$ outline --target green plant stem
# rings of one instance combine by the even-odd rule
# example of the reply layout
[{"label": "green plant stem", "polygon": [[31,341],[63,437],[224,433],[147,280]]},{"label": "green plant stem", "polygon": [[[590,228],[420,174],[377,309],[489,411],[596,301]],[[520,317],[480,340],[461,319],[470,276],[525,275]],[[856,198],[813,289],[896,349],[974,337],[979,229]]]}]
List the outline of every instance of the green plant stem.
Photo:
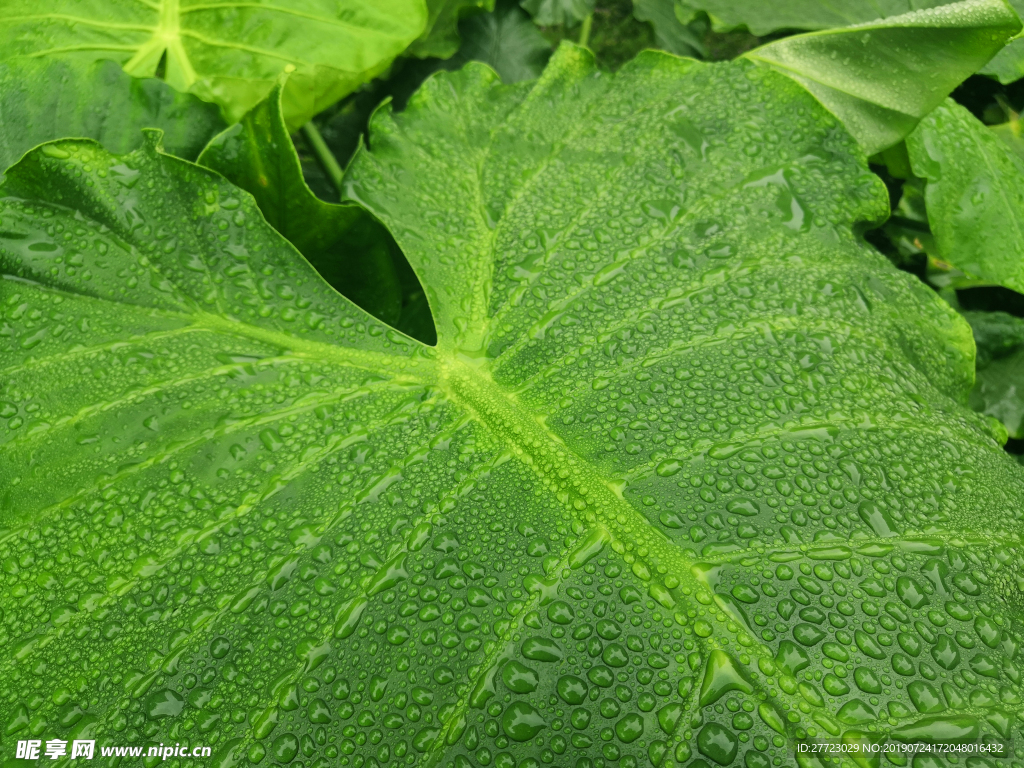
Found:
[{"label": "green plant stem", "polygon": [[586,16],[582,23],[580,34],[578,42],[580,46],[587,47],[588,45],[593,19],[593,13]]},{"label": "green plant stem", "polygon": [[303,125],[301,130],[317,159],[340,196],[342,186],[343,170],[312,120]]}]

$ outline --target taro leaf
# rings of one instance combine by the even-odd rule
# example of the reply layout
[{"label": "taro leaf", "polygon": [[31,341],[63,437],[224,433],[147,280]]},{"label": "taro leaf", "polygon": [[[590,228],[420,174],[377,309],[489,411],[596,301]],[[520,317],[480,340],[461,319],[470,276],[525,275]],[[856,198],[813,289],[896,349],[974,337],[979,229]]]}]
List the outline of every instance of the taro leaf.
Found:
[{"label": "taro leaf", "polygon": [[676,12],[677,0],[633,0],[633,13],[636,19],[650,23],[655,33],[655,40],[658,47],[681,56],[706,56],[707,52],[700,36],[678,18]]},{"label": "taro leaf", "polygon": [[709,65],[650,51],[610,76],[584,50],[564,45],[536,84],[505,85],[483,64],[431,78],[400,115],[378,112],[367,150],[353,160],[348,189],[390,228],[430,292],[439,334],[436,349],[406,339],[332,290],[266,222],[250,197],[213,172],[146,148],[119,158],[84,140],[43,145],[14,167],[0,190],[3,330],[0,576],[3,749],[33,733],[116,744],[192,739],[217,746],[213,765],[296,758],[309,765],[357,762],[523,766],[550,755],[555,765],[662,762],[796,765],[796,744],[813,732],[896,740],[1018,738],[1004,704],[1020,694],[1020,543],[1024,470],[998,447],[985,419],[962,405],[974,374],[969,326],[913,277],[898,271],[855,234],[888,214],[886,192],[847,132],[793,81],[744,61]]},{"label": "taro leaf", "polygon": [[[784,2],[766,2],[762,0],[676,0],[682,10],[679,16],[684,19],[691,18],[701,11],[708,13],[716,31],[728,31],[744,27],[756,35],[764,35],[783,30],[820,30],[866,23],[915,11],[953,4],[948,0],[788,0]],[[1007,84],[1024,76],[1024,40],[1010,42],[980,71]],[[1024,15],[1024,0],[1011,0],[1007,3],[1019,14]]]},{"label": "taro leaf", "polygon": [[285,99],[286,117],[294,128],[387,68],[391,61],[422,33],[428,20],[424,0],[304,0],[301,4],[256,0],[221,3],[198,0],[162,0],[154,3],[123,0],[84,3],[79,0],[51,0],[43,4],[32,0],[6,0],[0,19],[0,60],[21,57],[75,56],[86,60],[115,59],[134,77],[151,77],[162,70],[169,85],[220,105],[228,122],[234,122],[264,98],[282,72],[293,72]]},{"label": "taro leaf", "polygon": [[1024,348],[1019,348],[1010,355],[992,362],[983,368],[979,367],[975,386],[970,395],[969,403],[975,410],[998,419],[1005,427],[1009,436],[1018,439],[1024,437]]},{"label": "taro leaf", "polygon": [[680,15],[684,17],[702,11],[708,14],[715,30],[722,32],[745,28],[755,35],[762,36],[780,31],[803,30],[821,30],[866,23],[911,12],[949,4],[949,0],[787,0],[783,2],[765,2],[761,0],[676,0],[683,10]]},{"label": "taro leaf", "polygon": [[917,12],[851,28],[805,34],[775,41],[748,53],[746,57],[782,72],[801,84],[845,124],[868,154],[875,154],[902,141],[914,128],[920,119],[940,105],[949,93],[961,82],[991,59],[1022,26],[1019,17],[1001,0],[968,0],[954,5]]},{"label": "taro leaf", "polygon": [[142,145],[141,127],[154,127],[164,130],[164,146],[168,152],[191,160],[197,156],[209,138],[225,127],[216,106],[176,91],[158,79],[136,79],[129,76],[113,61],[96,62],[85,68],[57,58],[42,59],[19,59],[0,63],[0,172],[12,165],[29,149],[44,142],[67,136],[97,139],[110,152],[125,153]]},{"label": "taro leaf", "polygon": [[965,317],[971,325],[977,346],[977,379],[969,401],[973,409],[998,419],[1004,424],[1010,436],[1016,438],[1024,437],[1024,320],[1002,312],[974,312],[964,312]]},{"label": "taro leaf", "polygon": [[[229,180],[252,194],[266,220],[299,250],[330,285],[369,313],[404,331],[403,310],[425,313],[426,318],[406,317],[413,331],[429,326],[430,316],[420,289],[406,262],[404,269],[415,287],[404,298],[400,263],[406,261],[386,229],[358,205],[327,203],[316,197],[305,184],[299,160],[285,125],[280,102],[285,85],[278,84],[267,98],[235,124],[213,139],[200,156],[198,162],[222,174]],[[428,332],[422,341],[433,343],[433,334]]]},{"label": "taro leaf", "polygon": [[925,119],[907,141],[914,173],[926,180],[925,195],[929,223],[941,258],[970,276],[1024,293],[1024,161],[997,136],[960,105],[949,99]]},{"label": "taro leaf", "polygon": [[535,23],[542,26],[557,25],[576,25],[594,11],[595,0],[520,0],[521,6],[531,14]]},{"label": "taro leaf", "polygon": [[427,0],[428,18],[426,31],[408,48],[407,53],[419,57],[430,57],[449,58],[458,51],[460,44],[460,36],[458,28],[460,19],[484,11],[490,12],[494,10],[494,0]]},{"label": "taro leaf", "polygon": [[1019,348],[1024,347],[1024,320],[1004,312],[968,311],[962,314],[971,326],[977,349],[977,366],[983,368],[992,362],[1009,356]]},{"label": "taro leaf", "polygon": [[453,63],[462,63],[472,60],[486,63],[497,71],[506,84],[538,78],[551,52],[550,45],[524,12],[512,2],[504,3],[499,2],[493,13],[474,16],[459,24],[463,43]]}]

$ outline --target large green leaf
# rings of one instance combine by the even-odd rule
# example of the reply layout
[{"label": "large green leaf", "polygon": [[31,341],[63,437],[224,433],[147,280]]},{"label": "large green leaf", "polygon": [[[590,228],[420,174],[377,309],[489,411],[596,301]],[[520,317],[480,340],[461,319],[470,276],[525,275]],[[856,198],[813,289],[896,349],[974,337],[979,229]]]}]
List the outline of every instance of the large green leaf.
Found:
[{"label": "large green leaf", "polygon": [[389,227],[423,280],[438,324],[436,349],[406,339],[335,293],[264,220],[251,197],[215,174],[147,147],[121,158],[85,141],[61,141],[30,152],[0,188],[2,287],[2,580],[3,750],[32,734],[119,744],[212,744],[216,764],[539,766],[796,764],[796,743],[824,739],[966,740],[1015,738],[1020,689],[1019,550],[1024,474],[996,443],[985,420],[962,405],[974,373],[968,325],[912,277],[896,270],[854,233],[888,215],[887,195],[847,132],[798,85],[750,62],[709,65],[648,52],[613,76],[598,72],[589,52],[564,46],[537,83],[506,85],[482,64],[430,79],[398,116],[382,110],[348,174],[349,192]]},{"label": "large green leaf", "polygon": [[208,140],[225,126],[217,107],[188,94],[181,94],[157,79],[133,79],[113,61],[97,62],[85,68],[60,59],[21,59],[0,64],[0,173],[14,163],[29,149],[43,142],[70,136],[96,139],[113,153],[125,153],[141,146],[143,127],[160,128],[164,133],[163,140],[166,151],[193,160]]},{"label": "large green leaf", "polygon": [[[278,84],[268,97],[236,124],[214,138],[200,156],[198,162],[217,171],[253,195],[266,220],[301,252],[328,283],[367,312],[428,343],[435,341],[429,313],[422,290],[390,235],[373,217],[356,204],[330,204],[317,198],[309,189],[285,124],[281,101],[285,86]],[[413,285],[403,291],[403,277]]]},{"label": "large green leaf", "polygon": [[[687,19],[702,11],[709,13],[713,26],[721,32],[745,27],[756,35],[764,35],[783,30],[820,30],[866,23],[907,13],[951,4],[957,0],[786,0],[782,2],[766,2],[762,0],[673,0],[681,8],[680,17]],[[1024,76],[1024,40],[1012,42],[981,70],[1007,84]],[[1018,14],[1024,15],[1024,2],[1020,0],[1008,0]]]},{"label": "large green leaf", "polygon": [[52,0],[43,5],[33,0],[6,0],[0,19],[0,60],[22,57],[75,56],[82,59],[114,59],[135,77],[152,77],[161,69],[169,85],[220,105],[229,123],[237,120],[268,93],[282,71],[292,71],[285,105],[289,124],[296,126],[381,72],[424,31],[428,19],[424,0],[306,0],[294,4],[257,0],[220,3],[201,0],[160,0],[156,3],[133,0]]},{"label": "large green leaf", "polygon": [[845,124],[868,154],[876,153],[902,141],[925,115],[937,107],[958,84],[987,63],[1021,28],[1021,21],[1004,0],[968,0],[950,6],[915,12],[873,23],[837,30],[804,34],[775,41],[745,54],[749,59],[776,69],[800,83]]},{"label": "large green leaf", "polygon": [[1024,292],[1024,161],[1007,144],[960,105],[949,100],[922,121],[907,143],[914,173],[926,180],[925,196],[929,225],[942,258],[969,276]]}]

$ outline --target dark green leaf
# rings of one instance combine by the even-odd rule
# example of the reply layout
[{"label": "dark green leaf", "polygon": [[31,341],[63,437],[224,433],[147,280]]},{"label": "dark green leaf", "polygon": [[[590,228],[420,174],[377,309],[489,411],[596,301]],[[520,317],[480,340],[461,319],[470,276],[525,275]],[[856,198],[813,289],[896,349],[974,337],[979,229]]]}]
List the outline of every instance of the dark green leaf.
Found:
[{"label": "dark green leaf", "polygon": [[301,6],[268,0],[220,3],[201,0],[162,0],[158,3],[123,0],[84,2],[77,0],[50,0],[42,5],[35,0],[6,0],[0,19],[0,61],[18,57],[75,56],[85,64],[96,59],[115,59],[134,77],[151,77],[161,70],[169,85],[220,105],[228,121],[235,121],[266,96],[282,72],[292,72],[284,104],[289,125],[296,127],[382,71],[423,32],[428,19],[424,0],[304,0]]},{"label": "dark green leaf", "polygon": [[1024,320],[1002,312],[965,312],[964,316],[971,325],[977,346],[977,374],[975,386],[971,393],[969,402],[974,409],[997,419],[1004,424],[1011,438],[1024,438]]},{"label": "dark green leaf", "polygon": [[453,63],[462,64],[468,61],[482,61],[496,70],[504,82],[511,83],[534,79],[539,76],[551,53],[551,47],[527,16],[513,3],[500,3],[493,13],[470,17],[460,25],[463,44]]},{"label": "dark green leaf", "polygon": [[929,224],[942,259],[972,277],[1024,293],[1024,161],[997,136],[960,105],[950,100],[925,118],[907,141],[914,173],[927,181],[925,195]]},{"label": "dark green leaf", "polygon": [[1007,357],[1019,348],[1024,347],[1024,319],[1001,312],[968,311],[963,313],[966,320],[970,323],[977,348],[977,364],[979,368],[984,368],[994,361]]},{"label": "dark green leaf", "polygon": [[898,143],[961,82],[989,61],[1021,27],[1021,21],[1003,0],[968,0],[957,4],[909,14],[851,28],[805,34],[772,42],[745,55],[750,59],[773,68],[799,82],[842,121],[870,156]]},{"label": "dark green leaf", "polygon": [[574,25],[580,22],[594,11],[595,0],[520,0],[521,6],[531,14],[535,23],[542,26],[557,25]]},{"label": "dark green leaf", "polygon": [[1018,439],[1024,437],[1024,349],[1019,349],[1010,355],[995,361],[977,371],[976,384],[970,395],[970,405],[977,411],[995,418],[1004,425],[1009,436]]},{"label": "dark green leaf", "polygon": [[111,61],[96,62],[86,68],[58,58],[38,59],[22,58],[0,63],[0,173],[14,163],[29,149],[43,142],[69,136],[95,139],[111,152],[125,153],[142,145],[141,128],[161,128],[166,151],[190,160],[196,157],[210,137],[225,127],[218,108],[191,95],[178,92],[156,79],[135,79],[124,73],[119,65]]},{"label": "dark green leaf", "polygon": [[633,4],[634,14],[637,19],[651,23],[654,30],[656,42],[658,47],[678,55],[687,56],[706,56],[706,50],[700,36],[677,17],[676,10],[680,0],[634,0]]},{"label": "dark green leaf", "polygon": [[209,170],[146,148],[118,157],[87,141],[60,141],[29,152],[0,186],[0,476],[1,702],[5,739],[95,737],[98,746],[137,743],[215,744],[214,765],[489,765],[665,765],[794,766],[809,733],[993,745],[1007,733],[1021,675],[1018,571],[1024,473],[998,446],[989,422],[962,405],[974,373],[969,326],[917,280],[894,269],[857,234],[890,212],[884,189],[838,122],[793,81],[745,61],[711,65],[649,52],[611,76],[585,51],[565,45],[537,83],[506,85],[483,64],[431,78],[399,115],[383,108],[348,174],[349,190],[388,226],[423,280],[437,318],[438,346],[428,348],[397,333],[332,290],[263,217],[250,196]]},{"label": "dark green leaf", "polygon": [[284,86],[278,84],[267,98],[244,116],[242,120],[213,139],[200,156],[198,162],[217,171],[253,195],[266,220],[297,248],[332,286],[365,310],[391,325],[400,327],[404,304],[418,300],[423,290],[413,290],[405,302],[399,263],[405,261],[390,235],[374,218],[357,205],[327,203],[316,197],[308,188],[303,178],[300,163],[286,128],[280,104]]},{"label": "dark green leaf", "polygon": [[407,54],[422,57],[449,58],[458,51],[461,41],[458,27],[460,19],[473,15],[482,11],[494,11],[494,0],[427,0],[428,19],[426,31],[408,49]]}]

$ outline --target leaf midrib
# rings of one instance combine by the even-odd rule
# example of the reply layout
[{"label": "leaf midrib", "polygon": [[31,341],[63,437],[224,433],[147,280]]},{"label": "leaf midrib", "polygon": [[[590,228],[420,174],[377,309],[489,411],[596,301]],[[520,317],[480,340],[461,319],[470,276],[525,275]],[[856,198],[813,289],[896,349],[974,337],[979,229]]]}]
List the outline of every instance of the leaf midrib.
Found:
[{"label": "leaf midrib", "polygon": [[[691,570],[698,561],[687,557],[680,548],[622,497],[618,489],[600,475],[595,467],[577,454],[487,375],[483,370],[451,358],[442,361],[440,386],[452,401],[464,408],[499,440],[505,443],[516,458],[528,467],[570,513],[590,530],[600,529],[607,533],[612,547],[633,569],[633,574],[644,583],[656,584],[653,571],[643,561],[656,562],[662,577],[669,574],[678,579],[680,592],[698,603],[697,595],[708,591]],[[720,612],[710,611],[707,618],[719,628],[707,638],[694,637],[706,654],[713,650],[726,650],[721,638],[731,635],[724,626],[732,619],[719,620]],[[770,648],[755,639],[747,651],[752,656],[748,666],[755,667],[760,659],[771,662]],[[449,721],[442,724],[435,750],[442,746],[449,727],[465,712],[468,692]],[[765,693],[767,699],[783,699],[797,703],[801,699],[775,690],[770,691],[752,674],[753,685]],[[677,727],[677,733],[687,726],[684,718]],[[426,765],[431,767],[436,761],[428,758]],[[698,695],[698,685],[690,696]]]}]

